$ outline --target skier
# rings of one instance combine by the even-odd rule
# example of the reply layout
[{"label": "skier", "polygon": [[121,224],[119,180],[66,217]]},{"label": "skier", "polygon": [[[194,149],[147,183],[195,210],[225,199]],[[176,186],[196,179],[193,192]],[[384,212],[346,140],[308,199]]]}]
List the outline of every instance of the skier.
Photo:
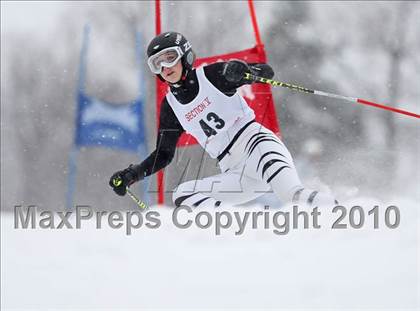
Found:
[{"label": "skier", "polygon": [[[193,68],[195,57],[191,44],[182,34],[175,32],[166,32],[152,39],[147,49],[148,65],[151,71],[170,86],[170,90],[162,101],[156,149],[141,164],[131,166],[112,175],[109,184],[117,194],[122,196],[126,194],[126,187],[166,167],[173,160],[177,142],[184,130],[193,136],[212,158],[217,158],[221,174],[197,180],[193,180],[182,183],[173,191],[173,201],[176,206],[186,205],[192,207],[217,207],[223,203],[234,205],[245,203],[258,197],[271,189],[282,204],[290,203],[316,206],[320,204],[334,204],[334,199],[326,194],[305,188],[299,178],[292,158],[284,143],[270,130],[255,121],[255,113],[237,92],[237,88],[253,82],[244,79],[245,74],[249,73],[271,79],[274,75],[272,68],[266,64],[251,64],[238,60],[231,60],[227,62],[219,62],[198,68]],[[122,180],[118,187],[112,182],[117,176]]]}]

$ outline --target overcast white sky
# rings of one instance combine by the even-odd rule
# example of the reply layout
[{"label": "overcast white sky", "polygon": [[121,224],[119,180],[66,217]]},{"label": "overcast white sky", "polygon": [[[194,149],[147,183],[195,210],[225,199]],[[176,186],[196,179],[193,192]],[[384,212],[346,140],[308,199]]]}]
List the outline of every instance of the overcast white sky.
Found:
[{"label": "overcast white sky", "polygon": [[[35,33],[42,36],[43,32],[54,27],[59,21],[62,12],[94,4],[103,3],[109,4],[115,1],[112,1],[57,1],[1,1],[1,33],[18,31],[19,32],[28,32]],[[268,16],[267,13],[271,10],[270,5],[264,5],[261,3],[255,3],[255,7],[257,8],[257,16]],[[265,24],[260,18],[259,23],[262,32]],[[37,28],[43,31],[33,31]]]},{"label": "overcast white sky", "polygon": [[[1,32],[2,34],[10,32],[29,32],[40,36],[54,29],[55,25],[60,22],[60,18],[63,11],[74,9],[80,6],[80,2],[66,1],[1,1]],[[88,5],[89,1],[84,4]]]}]

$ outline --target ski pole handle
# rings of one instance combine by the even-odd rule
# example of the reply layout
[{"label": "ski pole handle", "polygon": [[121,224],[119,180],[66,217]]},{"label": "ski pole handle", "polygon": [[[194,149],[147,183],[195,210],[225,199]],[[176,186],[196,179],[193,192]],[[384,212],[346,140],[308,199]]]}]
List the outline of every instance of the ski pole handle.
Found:
[{"label": "ski pole handle", "polygon": [[300,86],[261,77],[254,75],[250,73],[245,73],[244,79],[248,80],[269,84],[273,86],[278,86],[305,93],[334,98],[345,100],[350,102],[362,104],[367,105],[386,110],[393,112],[398,113],[417,118],[420,118],[420,115],[415,113],[380,104],[362,99],[349,97],[320,91],[314,90]]},{"label": "ski pole handle", "polygon": [[112,180],[114,186],[116,187],[120,186],[122,182],[122,178],[119,176],[115,178]]}]

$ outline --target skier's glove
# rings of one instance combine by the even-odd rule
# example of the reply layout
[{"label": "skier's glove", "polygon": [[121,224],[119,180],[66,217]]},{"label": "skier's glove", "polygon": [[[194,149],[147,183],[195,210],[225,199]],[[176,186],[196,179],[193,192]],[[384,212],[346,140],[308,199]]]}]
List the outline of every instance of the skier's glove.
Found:
[{"label": "skier's glove", "polygon": [[259,63],[257,64],[249,64],[249,66],[251,74],[269,79],[272,79],[274,76],[274,72],[272,68],[267,64],[263,63]]},{"label": "skier's glove", "polygon": [[132,164],[129,167],[121,171],[119,171],[113,174],[110,179],[109,184],[118,195],[123,196],[127,193],[126,188],[135,182],[139,180],[139,177]]},{"label": "skier's glove", "polygon": [[245,73],[250,72],[250,69],[247,63],[241,60],[231,60],[225,64],[222,75],[223,74],[224,75],[227,81],[235,83],[241,82],[244,79]]}]

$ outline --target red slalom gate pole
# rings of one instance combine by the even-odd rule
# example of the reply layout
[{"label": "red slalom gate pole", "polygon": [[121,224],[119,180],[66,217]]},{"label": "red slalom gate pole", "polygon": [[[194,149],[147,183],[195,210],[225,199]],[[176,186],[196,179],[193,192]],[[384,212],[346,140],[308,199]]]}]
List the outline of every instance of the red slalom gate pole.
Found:
[{"label": "red slalom gate pole", "polygon": [[260,36],[259,29],[256,16],[254,5],[252,0],[248,0],[248,4],[250,12],[251,18],[252,23],[255,35],[257,45],[262,45],[261,37]]},{"label": "red slalom gate pole", "polygon": [[[158,194],[157,201],[158,205],[163,205],[164,201],[164,175],[162,170],[161,170],[157,172],[157,188]],[[160,0],[155,0],[155,19],[156,17],[155,32],[157,36],[161,33],[161,11]],[[160,106],[159,97],[158,95],[160,91],[160,82],[158,78],[156,76],[156,103],[157,125],[157,129],[159,128],[159,124]]]}]

